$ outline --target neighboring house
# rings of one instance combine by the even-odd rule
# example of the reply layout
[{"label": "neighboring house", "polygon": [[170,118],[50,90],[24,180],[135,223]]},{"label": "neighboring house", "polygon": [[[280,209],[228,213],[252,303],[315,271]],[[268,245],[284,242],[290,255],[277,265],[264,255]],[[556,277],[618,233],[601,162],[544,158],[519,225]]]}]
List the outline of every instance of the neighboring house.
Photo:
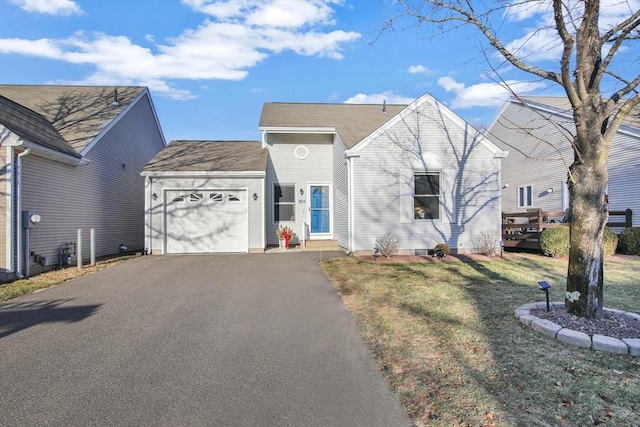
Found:
[{"label": "neighboring house", "polygon": [[[511,99],[506,103],[486,134],[497,145],[511,153],[502,166],[502,204],[504,212],[517,212],[540,208],[545,211],[566,211],[569,205],[568,178],[568,168],[573,162],[572,142],[574,133],[573,116],[568,99],[561,97],[526,97],[521,100]],[[633,210],[633,226],[640,226],[640,111],[636,108],[626,119],[614,138],[609,152],[608,165],[609,178],[608,187],[609,211]]]},{"label": "neighboring house", "polygon": [[[118,253],[122,244],[129,250],[144,250],[144,180],[139,176],[143,166],[166,145],[148,89],[139,87],[39,86],[0,85],[0,160],[2,164],[2,189],[0,193],[0,280],[11,280],[24,274],[33,274],[59,266],[62,251],[72,252],[76,249],[77,229],[83,229],[83,258],[89,258],[90,227],[95,229],[96,257]],[[40,222],[34,224],[21,212],[31,212],[39,216]],[[26,241],[27,225],[29,237]]]},{"label": "neighboring house", "polygon": [[[292,226],[303,248],[319,244],[353,253],[372,253],[378,236],[390,231],[399,237],[401,253],[423,252],[444,241],[455,251],[471,251],[473,237],[484,231],[500,231],[500,161],[507,154],[431,96],[426,94],[410,105],[314,104],[265,103],[259,125],[262,136],[261,148],[254,143],[173,142],[146,167],[143,173],[147,179],[147,239],[153,253],[234,252],[262,251],[268,246],[278,244],[275,230],[280,226]],[[239,210],[224,211],[223,204],[231,201],[228,197],[238,198]],[[225,220],[205,228],[203,224],[218,217],[218,210],[223,210]],[[183,235],[188,228],[194,238]],[[208,153],[215,156],[199,162]]]}]

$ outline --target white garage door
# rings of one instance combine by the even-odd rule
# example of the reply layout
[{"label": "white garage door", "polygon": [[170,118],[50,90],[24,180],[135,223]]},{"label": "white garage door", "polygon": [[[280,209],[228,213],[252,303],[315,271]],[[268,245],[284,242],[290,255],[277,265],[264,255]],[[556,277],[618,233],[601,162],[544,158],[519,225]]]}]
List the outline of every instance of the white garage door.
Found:
[{"label": "white garage door", "polygon": [[199,253],[222,252],[248,252],[248,223],[247,192],[242,190],[191,190],[189,191],[168,191],[166,195],[166,231],[167,253]]}]

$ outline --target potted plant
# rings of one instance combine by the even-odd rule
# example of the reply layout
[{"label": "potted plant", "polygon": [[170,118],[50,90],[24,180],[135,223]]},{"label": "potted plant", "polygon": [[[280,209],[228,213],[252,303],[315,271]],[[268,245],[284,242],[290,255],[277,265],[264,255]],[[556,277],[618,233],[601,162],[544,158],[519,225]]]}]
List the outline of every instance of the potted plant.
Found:
[{"label": "potted plant", "polygon": [[296,235],[292,228],[288,226],[280,226],[276,231],[277,237],[281,243],[280,247],[289,248],[289,243],[291,239],[296,237]]}]

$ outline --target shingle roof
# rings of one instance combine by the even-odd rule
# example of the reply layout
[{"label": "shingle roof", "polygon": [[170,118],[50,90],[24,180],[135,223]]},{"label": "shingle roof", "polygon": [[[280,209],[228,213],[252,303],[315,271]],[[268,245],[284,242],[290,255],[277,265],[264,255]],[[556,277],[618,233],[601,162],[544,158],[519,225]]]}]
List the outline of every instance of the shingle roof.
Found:
[{"label": "shingle roof", "polygon": [[[564,112],[570,112],[571,108],[571,105],[568,98],[564,97],[546,97],[526,96],[528,97],[521,97],[526,101],[545,105]],[[623,125],[636,129],[640,129],[640,107],[635,107],[632,111],[623,121]]]},{"label": "shingle roof", "polygon": [[0,123],[24,140],[30,141],[47,148],[77,157],[80,157],[70,145],[65,141],[54,127],[43,117],[39,114],[0,95]]},{"label": "shingle roof", "polygon": [[222,171],[227,172],[266,171],[267,159],[267,150],[262,148],[261,142],[251,141],[187,141],[181,140],[171,142],[146,165],[142,172],[211,172]]},{"label": "shingle roof", "polygon": [[386,105],[386,112],[383,111],[383,104],[326,104],[280,103],[264,103],[259,126],[263,128],[279,128],[334,127],[348,150],[352,148],[370,134],[407,107],[407,105]]},{"label": "shingle roof", "polygon": [[147,88],[141,87],[69,86],[48,85],[0,85],[0,95],[34,111],[49,121],[62,137],[78,154],[106,127],[141,93]]}]

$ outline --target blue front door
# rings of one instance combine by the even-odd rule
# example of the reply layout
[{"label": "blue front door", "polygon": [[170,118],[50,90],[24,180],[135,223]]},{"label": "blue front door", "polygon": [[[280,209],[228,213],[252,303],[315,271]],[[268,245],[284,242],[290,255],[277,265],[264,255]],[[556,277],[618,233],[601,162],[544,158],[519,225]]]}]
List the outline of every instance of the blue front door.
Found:
[{"label": "blue front door", "polygon": [[311,197],[310,206],[310,234],[328,234],[331,232],[330,227],[330,187],[327,185],[310,185],[310,192]]}]

